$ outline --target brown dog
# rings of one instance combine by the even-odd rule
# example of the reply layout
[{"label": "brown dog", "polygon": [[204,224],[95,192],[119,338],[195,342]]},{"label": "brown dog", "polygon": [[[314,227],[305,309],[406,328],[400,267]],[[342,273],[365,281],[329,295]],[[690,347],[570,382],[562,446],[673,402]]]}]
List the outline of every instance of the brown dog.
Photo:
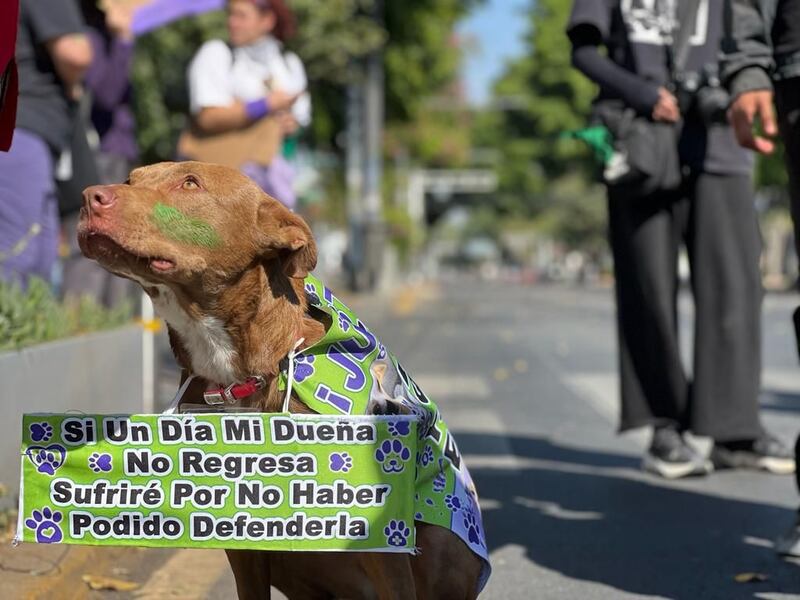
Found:
[{"label": "brown dog", "polygon": [[[78,236],[83,253],[117,275],[139,282],[167,323],[173,351],[184,372],[226,386],[260,373],[267,385],[245,402],[265,412],[280,412],[281,406],[277,385],[279,363],[302,337],[308,345],[320,340],[327,328],[323,318],[310,312],[305,296],[303,278],[316,266],[316,247],[307,223],[261,191],[252,181],[231,168],[197,162],[163,163],[134,170],[126,184],[90,187],[85,191]],[[370,553],[298,553],[247,551],[227,551],[240,599],[269,598],[272,584],[291,598],[469,599],[477,595],[481,561],[458,536],[443,528],[417,522],[417,555]],[[308,408],[294,398],[290,405],[291,412],[309,412]]]}]

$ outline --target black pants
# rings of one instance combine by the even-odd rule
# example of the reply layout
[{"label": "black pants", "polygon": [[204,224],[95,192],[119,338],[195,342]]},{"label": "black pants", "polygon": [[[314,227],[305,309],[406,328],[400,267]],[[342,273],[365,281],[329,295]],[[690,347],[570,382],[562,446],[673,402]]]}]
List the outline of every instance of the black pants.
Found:
[{"label": "black pants", "polygon": [[[713,175],[704,173],[687,178],[682,190],[638,198],[611,190],[609,194],[609,226],[615,269],[622,400],[621,431],[647,425],[671,425],[722,441],[753,439],[759,435],[758,396],[760,377],[760,314],[762,295],[759,267],[761,240],[754,206],[750,177],[743,175]],[[692,273],[691,280],[695,303],[694,375],[692,383],[682,366],[678,342],[677,297],[678,286],[677,265],[679,249],[683,242],[687,247]]]},{"label": "black pants", "polygon": [[[792,216],[795,227],[795,246],[800,257],[800,91],[800,78],[796,77],[776,83],[775,94],[780,131],[785,147],[785,161],[789,179],[790,202]],[[800,464],[800,436],[798,436],[795,446],[795,460]],[[796,472],[797,487],[800,491],[800,472]]]}]

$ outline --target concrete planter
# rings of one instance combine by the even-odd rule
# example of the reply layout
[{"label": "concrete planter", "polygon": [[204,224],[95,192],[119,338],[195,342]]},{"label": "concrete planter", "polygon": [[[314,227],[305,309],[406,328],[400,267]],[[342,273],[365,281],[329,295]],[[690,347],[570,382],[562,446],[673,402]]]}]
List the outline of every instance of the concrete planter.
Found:
[{"label": "concrete planter", "polygon": [[143,351],[145,331],[137,324],[116,329],[69,338],[34,346],[18,351],[0,353],[0,399],[3,417],[0,422],[0,481],[13,493],[17,491],[19,483],[19,457],[21,441],[21,420],[23,414],[40,412],[63,413],[69,411],[89,413],[142,413],[145,382]]}]

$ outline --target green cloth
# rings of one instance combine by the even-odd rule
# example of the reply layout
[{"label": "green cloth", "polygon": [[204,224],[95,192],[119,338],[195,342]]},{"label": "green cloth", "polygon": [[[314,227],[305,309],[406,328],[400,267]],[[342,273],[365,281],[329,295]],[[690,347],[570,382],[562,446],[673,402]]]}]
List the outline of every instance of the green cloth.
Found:
[{"label": "green cloth", "polygon": [[563,137],[580,140],[587,144],[594,154],[596,160],[603,165],[607,165],[610,161],[615,152],[613,145],[613,139],[610,132],[605,126],[599,125],[595,125],[578,130],[565,132],[561,135]]},{"label": "green cloth", "polygon": [[[262,550],[365,550],[387,552],[412,552],[415,544],[414,511],[414,461],[417,422],[411,417],[342,417],[254,413],[162,415],[24,415],[21,467],[22,476],[17,539],[26,542],[129,546],[257,549]],[[400,456],[395,470],[385,470],[375,453],[387,443],[394,444],[399,440],[410,456]]]},{"label": "green cloth", "polygon": [[[392,354],[387,351],[361,320],[312,274],[305,279],[305,291],[310,304],[327,313],[331,319],[331,325],[322,339],[313,346],[302,349],[293,360],[293,393],[316,413],[336,415],[359,415],[382,413],[410,412],[419,418],[415,506],[416,520],[448,528],[461,538],[467,546],[483,560],[482,588],[490,573],[488,554],[476,490],[466,466],[436,404],[419,387]],[[385,469],[393,470],[392,461],[404,455],[403,445],[393,441],[384,445],[375,453]],[[286,388],[288,374],[286,370],[279,376],[282,389]]]}]

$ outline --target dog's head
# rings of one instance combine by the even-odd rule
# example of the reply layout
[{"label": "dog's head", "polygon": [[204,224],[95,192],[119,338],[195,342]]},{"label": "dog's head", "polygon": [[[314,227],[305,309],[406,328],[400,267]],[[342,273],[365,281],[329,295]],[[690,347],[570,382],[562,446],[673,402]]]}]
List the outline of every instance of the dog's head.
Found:
[{"label": "dog's head", "polygon": [[79,242],[82,252],[112,272],[139,281],[145,288],[162,284],[180,288],[189,295],[199,289],[206,298],[255,265],[278,261],[284,274],[292,278],[303,278],[316,265],[316,248],[309,228],[303,220],[263,192],[256,184],[236,170],[218,165],[195,162],[159,163],[134,170],[125,184],[89,187],[85,191],[78,233]]},{"label": "dog's head", "polygon": [[316,248],[310,229],[303,220],[263,192],[255,183],[232,168],[197,162],[163,163],[134,170],[125,184],[87,187],[78,230],[80,250],[112,273],[138,281],[151,298],[160,316],[168,322],[172,346],[180,365],[209,380],[228,384],[251,375],[275,372],[278,362],[300,336],[309,339],[302,280],[316,264]]}]

